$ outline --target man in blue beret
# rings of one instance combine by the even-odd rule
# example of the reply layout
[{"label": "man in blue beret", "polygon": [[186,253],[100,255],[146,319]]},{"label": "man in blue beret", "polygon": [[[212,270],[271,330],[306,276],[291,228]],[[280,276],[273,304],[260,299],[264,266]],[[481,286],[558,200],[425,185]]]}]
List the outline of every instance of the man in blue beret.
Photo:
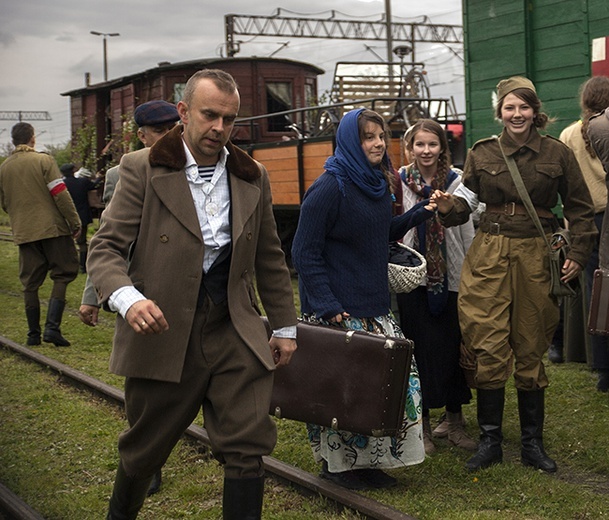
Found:
[{"label": "man in blue beret", "polygon": [[[150,147],[173,128],[180,118],[175,105],[163,100],[154,100],[142,104],[135,108],[133,118],[138,127],[137,135],[144,147]],[[86,325],[93,326],[97,325],[99,306],[95,291],[89,279],[87,279],[85,286],[79,311],[79,317]],[[106,171],[103,200],[106,205],[111,201],[119,177],[117,165]]]},{"label": "man in blue beret", "polygon": [[[144,147],[150,147],[174,127],[179,118],[176,106],[164,100],[154,100],[142,104],[135,108],[133,117],[136,124],[138,126],[137,135]],[[118,165],[106,171],[103,201],[107,205],[111,199],[118,179]]]}]

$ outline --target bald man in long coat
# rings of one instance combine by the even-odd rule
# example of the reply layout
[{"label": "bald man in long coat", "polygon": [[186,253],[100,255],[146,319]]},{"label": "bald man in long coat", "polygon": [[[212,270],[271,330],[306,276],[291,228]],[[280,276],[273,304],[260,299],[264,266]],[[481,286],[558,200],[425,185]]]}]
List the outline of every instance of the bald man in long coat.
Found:
[{"label": "bald man in long coat", "polygon": [[[228,141],[239,107],[239,96],[232,77],[221,71],[205,70],[195,74],[187,84],[183,99],[177,106],[183,123],[158,141],[152,148],[125,155],[120,164],[120,178],[113,198],[105,212],[102,226],[91,242],[88,269],[102,304],[118,313],[110,370],[126,377],[125,392],[129,428],[119,436],[120,461],[107,519],[135,518],[142,505],[152,476],[160,469],[185,430],[202,409],[214,456],[225,466],[223,513],[225,520],[261,517],[263,490],[262,456],[272,452],[277,434],[269,413],[274,368],[287,364],[296,348],[296,315],[290,278],[276,230],[268,175],[264,167]],[[260,316],[253,284],[255,283],[274,335],[270,341]]]}]

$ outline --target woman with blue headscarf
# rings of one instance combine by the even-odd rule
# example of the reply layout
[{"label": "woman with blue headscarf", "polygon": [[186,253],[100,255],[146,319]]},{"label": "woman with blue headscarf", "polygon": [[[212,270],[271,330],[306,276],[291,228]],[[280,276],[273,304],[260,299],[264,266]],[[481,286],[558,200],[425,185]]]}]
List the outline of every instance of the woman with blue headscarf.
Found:
[{"label": "woman with blue headscarf", "polygon": [[[331,324],[345,328],[402,337],[402,333],[391,314],[388,284],[388,243],[400,238],[410,229],[433,215],[435,207],[427,201],[422,201],[405,214],[393,217],[393,171],[386,153],[385,123],[380,115],[370,110],[359,109],[346,113],[337,129],[335,153],[325,162],[325,171],[311,186],[303,199],[299,222],[292,248],[292,259],[299,276],[299,289],[303,319],[318,323]],[[395,485],[398,481],[381,470],[417,464],[424,460],[425,454],[422,441],[420,384],[416,367],[413,362],[403,426],[398,437],[374,437],[308,424],[307,428],[315,460],[322,463],[321,476],[349,489],[381,488]]]}]

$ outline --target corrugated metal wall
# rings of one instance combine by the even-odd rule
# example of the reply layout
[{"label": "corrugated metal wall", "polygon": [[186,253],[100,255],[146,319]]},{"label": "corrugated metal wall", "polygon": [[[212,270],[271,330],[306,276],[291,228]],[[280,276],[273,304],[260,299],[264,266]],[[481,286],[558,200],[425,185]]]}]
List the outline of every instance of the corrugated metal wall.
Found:
[{"label": "corrugated metal wall", "polygon": [[544,106],[544,111],[557,120],[547,128],[548,133],[557,136],[563,128],[579,117],[578,88],[591,74],[591,42],[593,38],[609,35],[609,0],[463,0],[466,78],[467,142],[469,147],[477,140],[500,132],[502,126],[494,120],[491,97],[498,81],[513,75],[525,75],[534,82]]}]

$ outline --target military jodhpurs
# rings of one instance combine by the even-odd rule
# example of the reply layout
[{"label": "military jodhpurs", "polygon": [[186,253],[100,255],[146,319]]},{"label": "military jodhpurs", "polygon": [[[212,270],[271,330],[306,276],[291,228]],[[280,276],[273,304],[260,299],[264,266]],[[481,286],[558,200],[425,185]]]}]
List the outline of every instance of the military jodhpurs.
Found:
[{"label": "military jodhpurs", "polygon": [[550,344],[559,320],[559,308],[556,299],[550,295],[550,274],[547,247],[542,237],[524,238],[509,238],[503,235],[494,235],[479,230],[466,256],[461,275],[458,303],[459,317],[465,347],[474,353],[476,360],[475,383],[479,389],[496,389],[504,387],[514,367],[515,386],[520,390],[530,391],[545,388],[548,384],[542,359]]},{"label": "military jodhpurs", "polygon": [[23,287],[26,308],[39,306],[38,295],[38,289],[43,284],[48,272],[50,272],[50,277],[54,283],[50,297],[65,301],[67,285],[78,276],[79,263],[73,236],[61,236],[27,243],[19,244],[19,277]]},{"label": "military jodhpurs", "polygon": [[271,453],[276,443],[276,428],[269,412],[274,373],[265,368],[239,336],[230,321],[226,304],[215,307],[208,298],[196,313],[187,350],[181,381],[176,383],[139,378],[127,378],[125,385],[126,410],[129,428],[119,436],[119,452],[124,469],[129,476],[147,478],[162,467],[175,445],[203,407],[204,425],[209,435],[213,454],[224,466],[226,478],[248,478],[263,475],[262,457]]}]

